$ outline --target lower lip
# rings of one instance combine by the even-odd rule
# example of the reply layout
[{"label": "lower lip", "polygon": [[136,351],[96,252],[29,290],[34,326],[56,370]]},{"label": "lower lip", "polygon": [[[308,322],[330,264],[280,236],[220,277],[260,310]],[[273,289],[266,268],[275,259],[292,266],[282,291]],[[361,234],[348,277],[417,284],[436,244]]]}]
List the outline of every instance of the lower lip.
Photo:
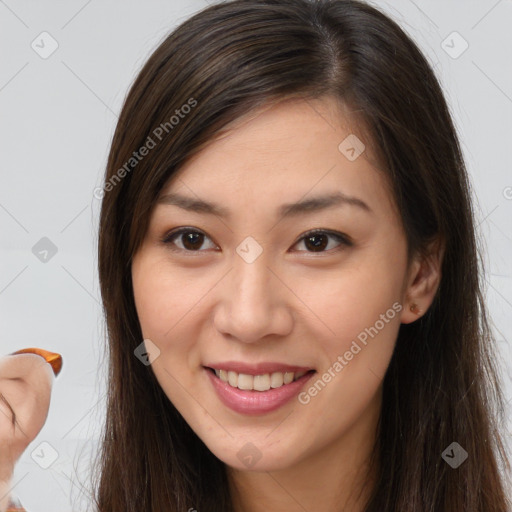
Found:
[{"label": "lower lip", "polygon": [[272,388],[266,391],[242,390],[233,387],[216,376],[216,374],[209,369],[205,369],[220,399],[226,406],[239,413],[250,415],[262,414],[274,411],[288,402],[299,393],[301,389],[305,384],[316,372],[309,372],[295,381],[277,388]]}]

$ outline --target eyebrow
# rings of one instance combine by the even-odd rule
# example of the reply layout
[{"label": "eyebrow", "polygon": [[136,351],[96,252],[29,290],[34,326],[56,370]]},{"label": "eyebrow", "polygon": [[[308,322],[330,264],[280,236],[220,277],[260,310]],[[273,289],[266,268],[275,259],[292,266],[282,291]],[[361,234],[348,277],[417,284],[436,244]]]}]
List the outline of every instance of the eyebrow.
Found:
[{"label": "eyebrow", "polygon": [[[319,211],[334,207],[347,205],[356,207],[371,214],[372,212],[371,208],[361,199],[351,196],[346,195],[340,192],[318,196],[293,203],[286,203],[280,206],[277,211],[277,216],[283,217],[290,217],[311,212]],[[224,207],[216,203],[206,201],[176,193],[169,193],[162,196],[158,199],[157,204],[174,205],[191,212],[210,214],[229,219],[232,213]]]}]

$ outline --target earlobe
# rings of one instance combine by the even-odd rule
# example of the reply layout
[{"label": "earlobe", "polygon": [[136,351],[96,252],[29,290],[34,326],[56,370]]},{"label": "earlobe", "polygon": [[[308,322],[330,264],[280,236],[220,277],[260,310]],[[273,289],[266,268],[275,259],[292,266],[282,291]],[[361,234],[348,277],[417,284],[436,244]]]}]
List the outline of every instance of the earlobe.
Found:
[{"label": "earlobe", "polygon": [[[422,307],[420,308],[417,303],[406,299],[404,309],[402,310],[401,323],[406,324],[412,323],[420,318],[427,311]],[[429,302],[427,309],[430,304]]]},{"label": "earlobe", "polygon": [[410,266],[409,281],[404,294],[405,298],[403,302],[404,306],[401,319],[401,323],[407,324],[415,321],[426,313],[433,301],[440,284],[441,278],[441,269],[444,252],[444,245],[437,240],[429,245],[428,252],[422,254],[418,253]]},{"label": "earlobe", "polygon": [[411,312],[412,312],[419,315],[421,312],[421,311],[416,303],[411,303],[410,308],[409,308]]}]

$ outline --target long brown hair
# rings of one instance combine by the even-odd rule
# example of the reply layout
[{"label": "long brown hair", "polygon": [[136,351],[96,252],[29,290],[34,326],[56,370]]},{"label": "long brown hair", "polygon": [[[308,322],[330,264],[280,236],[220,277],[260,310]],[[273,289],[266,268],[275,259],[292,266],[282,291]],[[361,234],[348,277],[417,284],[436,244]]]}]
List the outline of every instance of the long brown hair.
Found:
[{"label": "long brown hair", "polygon": [[[492,339],[482,295],[482,274],[468,179],[456,132],[441,87],[427,60],[399,26],[377,9],[356,0],[236,0],[209,6],[177,27],[156,49],[138,75],[126,98],[108,156],[99,232],[99,276],[108,336],[109,370],[107,414],[97,476],[96,505],[101,512],[182,511],[232,512],[225,464],[215,457],[194,433],[163,392],[152,371],[134,356],[134,350],[143,340],[135,308],[131,278],[131,260],[143,240],[155,200],[169,178],[224,127],[252,109],[290,97],[313,98],[332,97],[361,116],[380,160],[380,168],[387,174],[403,224],[411,255],[436,238],[446,241],[441,283],[431,309],[417,322],[401,326],[393,357],[384,380],[382,409],[374,455],[379,475],[365,512],[502,512],[506,511],[505,480],[499,468],[510,469],[498,430],[503,407]],[[442,459],[442,452],[456,441],[468,452],[468,459],[455,470]],[[141,158],[132,157],[142,147],[153,147]]]}]

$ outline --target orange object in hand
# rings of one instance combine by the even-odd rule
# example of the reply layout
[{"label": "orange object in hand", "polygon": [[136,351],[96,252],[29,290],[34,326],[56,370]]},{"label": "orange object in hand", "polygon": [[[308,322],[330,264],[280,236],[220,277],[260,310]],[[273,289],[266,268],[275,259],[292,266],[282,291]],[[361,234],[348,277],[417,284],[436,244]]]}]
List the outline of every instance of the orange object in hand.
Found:
[{"label": "orange object in hand", "polygon": [[63,362],[62,357],[60,354],[48,351],[43,349],[37,348],[25,348],[27,349],[22,349],[15,352],[9,355],[14,355],[26,353],[32,353],[40,356],[44,358],[51,366],[56,377],[60,373],[62,366]]}]

